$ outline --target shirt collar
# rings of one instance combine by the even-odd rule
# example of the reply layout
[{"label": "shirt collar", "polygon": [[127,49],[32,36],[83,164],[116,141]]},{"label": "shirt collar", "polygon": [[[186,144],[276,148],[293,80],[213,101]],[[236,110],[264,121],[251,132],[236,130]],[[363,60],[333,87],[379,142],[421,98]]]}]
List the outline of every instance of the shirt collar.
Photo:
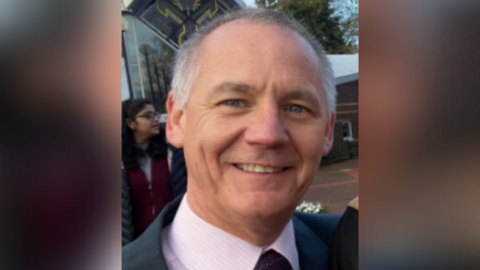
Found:
[{"label": "shirt collar", "polygon": [[209,270],[224,269],[238,270],[253,269],[261,255],[268,250],[273,249],[284,256],[290,263],[294,270],[299,270],[299,264],[292,220],[287,224],[281,234],[272,244],[267,247],[259,247],[251,244],[212,225],[208,223],[196,215],[190,208],[186,199],[187,195],[185,195],[176,214],[175,218],[171,225],[168,236],[169,245],[173,253],[187,269]]}]

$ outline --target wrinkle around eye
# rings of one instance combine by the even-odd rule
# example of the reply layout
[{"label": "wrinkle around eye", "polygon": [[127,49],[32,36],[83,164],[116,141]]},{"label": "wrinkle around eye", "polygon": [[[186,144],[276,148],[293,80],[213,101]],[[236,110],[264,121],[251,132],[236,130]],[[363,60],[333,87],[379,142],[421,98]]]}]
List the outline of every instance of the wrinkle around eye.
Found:
[{"label": "wrinkle around eye", "polygon": [[226,100],[221,102],[220,105],[222,105],[235,108],[242,108],[246,107],[246,105],[244,101],[232,99],[233,100]]}]

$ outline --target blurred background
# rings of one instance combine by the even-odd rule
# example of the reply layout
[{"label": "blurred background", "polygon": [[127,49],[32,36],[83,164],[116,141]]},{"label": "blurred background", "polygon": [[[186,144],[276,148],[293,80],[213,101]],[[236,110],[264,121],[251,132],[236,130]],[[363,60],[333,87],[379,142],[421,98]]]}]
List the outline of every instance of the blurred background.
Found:
[{"label": "blurred background", "polygon": [[121,4],[116,1],[83,1],[75,2],[51,0],[47,1],[14,0],[1,2],[0,13],[0,165],[1,193],[0,269],[113,269],[105,265],[106,261],[120,265],[120,224],[119,220],[120,190],[120,129],[121,71],[121,39],[119,33]]},{"label": "blurred background", "polygon": [[[118,169],[120,157],[120,101],[133,97],[154,97],[161,111],[162,96],[168,88],[171,56],[182,31],[173,31],[182,24],[169,14],[164,23],[157,23],[159,16],[147,16],[149,5],[136,7],[134,2],[106,0],[98,1],[63,1],[3,0],[0,10],[0,161],[1,187],[0,260],[0,269],[120,269],[120,173]],[[364,0],[358,7],[362,16],[362,60],[358,58],[358,41],[339,46],[334,34],[323,42],[334,42],[328,53],[342,59],[347,54],[357,55],[346,62],[347,77],[356,76],[343,91],[339,82],[336,88],[346,96],[336,109],[344,113],[335,140],[342,150],[337,161],[325,159],[325,169],[320,168],[315,188],[307,193],[305,199],[332,203],[331,211],[345,207],[334,203],[346,201],[358,192],[358,177],[361,170],[360,259],[363,269],[479,269],[480,236],[478,143],[480,42],[479,2],[468,0],[419,0],[396,1]],[[212,2],[216,2],[219,11],[231,5],[247,6],[259,2],[205,1],[205,19],[213,14]],[[287,8],[293,1],[264,1],[268,8]],[[362,136],[362,158],[357,160],[352,144]],[[166,29],[172,30],[167,38],[160,33]],[[344,175],[321,182],[336,173]],[[333,15],[317,12],[329,18]],[[349,64],[356,61],[359,68]],[[362,113],[358,112],[361,99]]]}]

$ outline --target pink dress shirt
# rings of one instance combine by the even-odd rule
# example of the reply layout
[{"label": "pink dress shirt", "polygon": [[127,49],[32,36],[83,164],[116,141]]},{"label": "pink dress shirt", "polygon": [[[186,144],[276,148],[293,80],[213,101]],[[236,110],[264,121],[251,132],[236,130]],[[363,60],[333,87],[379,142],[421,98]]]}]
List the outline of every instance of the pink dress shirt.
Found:
[{"label": "pink dress shirt", "polygon": [[290,263],[293,270],[299,270],[299,263],[292,220],[289,222],[281,234],[270,246],[264,247],[259,247],[249,243],[218,228],[206,222],[195,214],[190,208],[186,200],[186,194],[180,205],[173,222],[162,231],[162,244],[163,254],[169,270],[253,270],[258,260],[263,253],[271,249],[273,249],[284,256]]}]

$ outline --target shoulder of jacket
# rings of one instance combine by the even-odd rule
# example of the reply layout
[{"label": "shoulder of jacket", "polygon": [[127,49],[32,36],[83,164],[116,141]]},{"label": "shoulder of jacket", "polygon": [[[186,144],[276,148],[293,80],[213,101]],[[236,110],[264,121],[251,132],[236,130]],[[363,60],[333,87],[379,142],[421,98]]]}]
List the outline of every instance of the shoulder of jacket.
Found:
[{"label": "shoulder of jacket", "polygon": [[327,231],[335,228],[339,222],[342,216],[341,214],[327,214],[321,213],[317,214],[307,213],[296,211],[295,210],[294,217],[298,218],[298,219],[302,222],[308,227],[316,229],[320,228],[323,230],[327,230]]}]

